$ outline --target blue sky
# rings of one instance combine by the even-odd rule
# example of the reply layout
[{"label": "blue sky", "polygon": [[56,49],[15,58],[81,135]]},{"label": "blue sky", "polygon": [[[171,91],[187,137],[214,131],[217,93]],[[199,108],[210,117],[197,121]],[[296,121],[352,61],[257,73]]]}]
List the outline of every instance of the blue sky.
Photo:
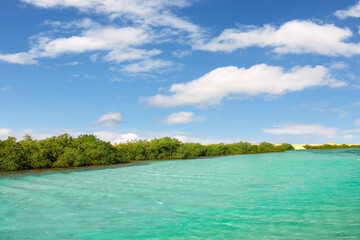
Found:
[{"label": "blue sky", "polygon": [[176,137],[183,141],[207,143],[246,141],[257,143],[261,141],[299,143],[325,143],[329,141],[340,143],[360,142],[360,36],[360,2],[356,0],[287,1],[245,0],[240,1],[224,0],[8,0],[0,2],[0,29],[1,33],[0,56],[0,140],[12,135],[20,139],[27,133],[39,139],[67,132],[74,136],[85,133],[95,134],[101,139],[115,143],[136,139],[149,139],[167,136]]}]

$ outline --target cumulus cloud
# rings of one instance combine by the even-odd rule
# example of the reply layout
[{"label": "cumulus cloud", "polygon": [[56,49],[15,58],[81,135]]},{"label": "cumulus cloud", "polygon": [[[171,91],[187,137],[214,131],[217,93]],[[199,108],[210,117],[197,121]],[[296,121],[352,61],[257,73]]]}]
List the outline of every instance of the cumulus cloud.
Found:
[{"label": "cumulus cloud", "polygon": [[123,118],[122,114],[118,113],[110,112],[100,117],[95,123],[101,126],[109,127],[113,127],[118,125],[122,123],[123,123]]},{"label": "cumulus cloud", "polygon": [[[27,52],[8,54],[0,54],[0,61],[4,61],[17,64],[37,64],[39,58],[45,58],[47,57],[54,58],[64,54],[79,54],[87,52],[104,51],[108,53],[101,58],[108,62],[113,62],[117,63],[130,62],[121,66],[120,69],[122,72],[133,73],[141,73],[150,72],[154,70],[163,71],[178,70],[181,65],[173,63],[175,62],[159,59],[152,59],[152,57],[163,53],[158,49],[150,49],[150,50],[135,48],[151,41],[154,36],[143,29],[136,27],[126,27],[120,28],[112,26],[97,26],[84,30],[78,35],[65,38],[59,38],[51,39],[47,37],[36,37],[31,49]],[[99,52],[91,55],[90,60],[95,63],[99,56]],[[77,61],[66,64],[74,66],[81,63]]]},{"label": "cumulus cloud", "polygon": [[107,13],[105,14],[113,13],[132,14],[142,16],[147,16],[155,13],[165,9],[169,7],[184,7],[188,6],[192,2],[185,0],[154,0],[150,1],[140,0],[116,0],[118,1],[110,0],[48,0],[21,0],[24,2],[43,8],[63,8],[67,7],[72,8],[76,8],[82,11],[95,11],[99,13]]},{"label": "cumulus cloud", "polygon": [[183,8],[191,5],[193,1],[191,0],[116,0],[118,1],[110,0],[79,0],[75,1],[71,0],[21,0],[24,2],[42,8],[50,9],[51,8],[74,8],[87,13],[96,13],[106,15],[111,19],[118,18],[124,18],[138,24],[145,26],[152,26],[159,27],[164,26],[173,28],[182,31],[190,32],[191,37],[198,37],[201,30],[198,26],[173,14],[171,10],[173,8]]},{"label": "cumulus cloud", "polygon": [[[99,50],[104,51],[118,51],[122,49],[126,49],[132,46],[137,46],[149,41],[149,36],[143,29],[130,27],[119,28],[111,26],[104,26],[85,30],[79,35],[66,38],[61,38],[51,39],[47,37],[39,37],[33,47],[27,52],[11,54],[0,54],[0,60],[6,61],[10,63],[27,64],[33,64],[37,63],[37,58],[50,57],[56,57],[62,54],[76,53],[77,54],[86,52]],[[110,57],[109,58],[104,60],[117,60]],[[131,58],[127,60],[132,60]]]},{"label": "cumulus cloud", "polygon": [[21,53],[7,54],[1,54],[0,52],[0,61],[4,61],[9,63],[18,64],[28,65],[31,64],[37,64],[37,62],[35,59],[34,61],[35,55],[32,54],[27,52],[19,52]]},{"label": "cumulus cloud", "polygon": [[99,139],[110,142],[113,144],[124,143],[134,140],[141,139],[137,134],[133,133],[128,133],[124,134],[116,132],[106,131],[98,131],[93,134],[99,138]]},{"label": "cumulus cloud", "polygon": [[344,56],[350,56],[360,54],[360,43],[353,43],[347,42],[352,35],[351,29],[345,28],[340,28],[332,24],[318,24],[311,21],[293,20],[286,23],[279,27],[268,25],[261,27],[252,27],[245,29],[225,29],[220,35],[209,42],[195,47],[195,48],[214,52],[219,51],[228,52],[232,52],[238,49],[253,47],[271,47],[275,53],[282,54],[293,53],[297,54],[310,53],[333,56],[343,55]]},{"label": "cumulus cloud", "polygon": [[357,4],[352,6],[345,10],[339,10],[335,12],[335,16],[336,16],[341,19],[346,19],[344,18],[352,17],[359,18],[360,16],[360,0]]},{"label": "cumulus cloud", "polygon": [[150,106],[167,107],[171,107],[183,105],[196,105],[201,106],[219,104],[223,98],[232,95],[237,95],[254,96],[262,94],[273,95],[281,95],[289,92],[300,91],[312,87],[324,86],[333,87],[342,87],[347,83],[332,78],[327,68],[320,66],[313,67],[309,66],[301,67],[295,67],[286,72],[282,67],[274,66],[270,66],[266,64],[255,65],[248,69],[240,68],[233,66],[218,68],[195,80],[185,83],[173,84],[170,88],[171,95],[158,95],[141,99],[147,102]]},{"label": "cumulus cloud", "polygon": [[196,116],[194,113],[190,112],[180,112],[176,113],[173,113],[169,115],[166,119],[158,121],[158,123],[170,125],[177,124],[184,124],[192,122],[196,122],[205,121],[206,119],[205,117],[201,116]]}]

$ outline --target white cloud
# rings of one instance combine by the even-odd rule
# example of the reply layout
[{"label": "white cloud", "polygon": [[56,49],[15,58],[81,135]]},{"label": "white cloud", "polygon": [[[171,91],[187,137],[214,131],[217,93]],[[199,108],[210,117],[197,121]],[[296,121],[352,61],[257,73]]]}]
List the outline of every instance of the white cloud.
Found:
[{"label": "white cloud", "polygon": [[112,144],[125,143],[132,140],[141,139],[137,134],[133,133],[128,133],[124,134],[116,132],[104,131],[97,131],[99,132],[95,132],[94,135],[101,139],[101,140],[111,142]]},{"label": "white cloud", "polygon": [[10,135],[10,137],[14,137],[20,140],[21,139],[26,135],[30,135],[36,139],[43,139],[48,138],[53,136],[53,134],[49,133],[39,132],[33,129],[24,129],[16,131],[11,129],[1,128],[0,129],[0,139],[3,140],[7,139]]},{"label": "white cloud", "polygon": [[[103,58],[104,60],[118,63],[126,61],[143,60],[135,65],[124,66],[124,71],[135,72],[147,72],[152,69],[167,68],[171,62],[163,60],[156,60],[150,61],[149,58],[160,54],[162,50],[154,49],[140,49],[134,48],[147,43],[156,43],[163,42],[175,37],[175,41],[182,41],[183,36],[187,36],[192,42],[198,41],[201,37],[203,30],[199,27],[189,21],[177,17],[172,11],[173,8],[183,8],[191,5],[193,0],[103,0],[21,0],[24,2],[40,8],[51,9],[74,8],[89,14],[103,14],[114,24],[110,26],[101,26],[89,18],[73,21],[66,22],[54,21],[47,21],[44,23],[53,26],[57,33],[66,30],[65,34],[83,29],[82,33],[67,37],[51,38],[40,34],[32,38],[32,48],[28,51],[13,53],[0,53],[0,61],[17,64],[37,64],[39,59],[49,57],[53,58],[58,57],[63,54],[78,54],[86,52],[101,51],[107,52]],[[125,20],[128,27],[118,28],[114,23],[114,18],[120,18],[120,21]],[[98,59],[99,53],[95,53],[89,58],[94,62]]]},{"label": "white cloud", "polygon": [[234,94],[239,95],[255,96],[260,94],[279,95],[291,92],[303,90],[307,88],[320,86],[339,87],[346,85],[345,82],[332,79],[328,69],[322,66],[310,67],[311,66],[299,67],[294,67],[288,71],[284,71],[283,67],[271,66],[264,64],[255,65],[248,69],[240,68],[233,66],[218,68],[195,80],[185,83],[173,84],[170,89],[171,95],[169,96],[160,94],[152,97],[143,98],[150,106],[169,107],[184,105],[197,105],[201,106],[219,104],[223,98]]},{"label": "white cloud", "polygon": [[294,142],[294,140],[290,138],[283,136],[279,136],[273,139],[270,140],[272,141],[268,141],[274,144],[290,143],[288,144],[290,144]]},{"label": "white cloud", "polygon": [[121,71],[129,73],[141,73],[150,72],[154,70],[159,70],[166,71],[170,69],[170,68],[173,69],[175,64],[171,61],[169,61],[158,59],[145,59],[145,60],[138,62],[126,65],[121,68]]},{"label": "white cloud", "polygon": [[324,126],[320,124],[284,124],[280,125],[276,125],[272,128],[266,129],[267,128],[262,129],[263,132],[272,134],[277,135],[316,135],[322,137],[333,137],[339,134],[339,130],[337,128],[327,127]]},{"label": "white cloud", "polygon": [[125,82],[127,81],[123,79],[115,76],[116,77],[111,77],[109,80],[112,82]]},{"label": "white cloud", "polygon": [[88,51],[101,50],[108,50],[126,48],[132,45],[139,45],[144,43],[148,41],[148,35],[142,29],[130,27],[119,28],[108,26],[99,28],[86,30],[79,36],[74,36],[67,38],[60,38],[52,40],[45,38],[40,39],[40,43],[34,51],[39,54],[40,57],[54,57],[64,53],[80,53]]},{"label": "white cloud", "polygon": [[118,125],[122,123],[123,123],[123,118],[122,114],[118,113],[110,112],[100,117],[96,122],[96,124],[101,125],[99,126],[112,127]]},{"label": "white cloud", "polygon": [[335,14],[338,18],[343,19],[347,18],[348,17],[352,17],[359,18],[360,16],[360,0],[357,4],[352,6],[345,10],[339,10],[335,12]]},{"label": "white cloud", "polygon": [[99,53],[94,53],[96,54],[92,54],[90,57],[90,60],[95,63],[96,62],[99,55]]},{"label": "white cloud", "polygon": [[86,52],[99,50],[104,51],[112,51],[124,49],[134,46],[140,45],[150,40],[149,36],[143,29],[130,27],[118,28],[110,26],[103,27],[99,27],[92,29],[87,29],[77,36],[73,36],[66,38],[51,39],[47,37],[39,37],[33,47],[27,52],[11,54],[0,54],[0,60],[10,62],[8,63],[27,64],[33,64],[37,63],[37,58],[50,57],[56,57],[63,54],[69,54],[73,53],[78,54]]},{"label": "white cloud", "polygon": [[217,37],[205,44],[194,47],[198,49],[212,51],[232,52],[238,49],[252,47],[272,47],[273,51],[279,54],[296,53],[294,54],[313,53],[324,55],[335,56],[339,55],[350,56],[360,54],[360,44],[346,42],[352,35],[351,29],[345,28],[339,28],[332,24],[328,24],[320,25],[311,21],[294,20],[287,22],[278,28],[271,25],[266,25],[259,27],[244,29],[226,29]]},{"label": "white cloud", "polygon": [[98,26],[98,24],[90,19],[91,18],[84,18],[84,19],[66,22],[60,21],[52,21],[46,20],[44,23],[47,25],[49,25],[55,28],[67,29],[80,28],[90,28],[96,26]]},{"label": "white cloud", "polygon": [[83,64],[83,63],[78,61],[74,61],[74,62],[65,63],[64,65],[69,66],[74,66]]},{"label": "white cloud", "polygon": [[149,25],[157,27],[165,26],[188,32],[190,33],[192,37],[198,37],[201,30],[198,26],[188,21],[175,16],[171,11],[172,8],[183,8],[191,5],[192,1],[188,0],[115,0],[56,0],[21,0],[24,2],[43,8],[75,8],[83,12],[104,14],[111,19],[118,18],[124,18],[138,24],[145,26]]},{"label": "white cloud", "polygon": [[[0,54],[0,61],[6,61],[10,63],[25,64],[36,64],[38,59],[48,57],[54,58],[64,54],[79,54],[87,52],[100,51],[105,51],[109,52],[101,58],[106,61],[119,63],[127,61],[134,62],[122,66],[120,69],[122,72],[133,73],[146,73],[154,70],[165,71],[176,70],[182,66],[171,61],[150,58],[163,52],[158,49],[153,49],[149,50],[134,48],[136,46],[144,44],[151,41],[152,37],[142,29],[129,27],[121,28],[110,26],[102,27],[98,26],[95,28],[84,30],[80,35],[64,38],[50,39],[46,37],[39,37],[30,50],[26,53],[4,54]],[[91,62],[96,62],[100,53],[96,53],[90,56]],[[65,64],[73,66],[81,63],[77,61]],[[138,60],[137,63],[132,61]]]},{"label": "white cloud", "polygon": [[164,120],[157,121],[160,122],[158,123],[170,125],[175,124],[184,124],[192,122],[196,122],[205,121],[206,119],[205,117],[201,116],[196,116],[194,113],[190,112],[180,112],[176,113],[172,113]]},{"label": "white cloud", "polygon": [[360,126],[360,119],[355,119],[354,124],[354,126]]},{"label": "white cloud", "polygon": [[172,55],[178,58],[183,58],[191,54],[191,51],[189,50],[176,50],[172,52]]},{"label": "white cloud", "polygon": [[30,53],[26,52],[19,52],[21,53],[7,54],[0,54],[0,61],[4,61],[9,63],[18,64],[22,64],[26,65],[31,64],[36,64],[37,62],[38,61],[34,60],[34,55]]},{"label": "white cloud", "polygon": [[126,49],[117,49],[110,52],[105,56],[103,58],[104,60],[109,61],[113,61],[118,63],[121,62],[135,60],[143,59],[147,59],[153,56],[161,54],[162,50],[154,49],[149,51],[141,49],[128,48]]},{"label": "white cloud", "polygon": [[132,14],[142,16],[147,16],[153,14],[169,7],[185,7],[190,5],[190,1],[184,0],[153,0],[149,1],[139,0],[116,0],[118,1],[110,0],[21,0],[24,2],[43,8],[62,8],[66,7],[79,9],[81,11],[95,11],[99,13],[113,13]]},{"label": "white cloud", "polygon": [[[232,139],[210,138],[192,137],[180,135],[176,135],[178,136],[174,136],[174,137],[182,142],[187,143],[198,143],[207,145],[208,144],[214,144],[223,143],[227,144],[236,143],[245,140],[237,139]],[[247,141],[254,144],[256,143],[252,141],[251,141]]]},{"label": "white cloud", "polygon": [[346,63],[341,61],[339,62],[335,62],[330,65],[330,68],[333,69],[338,70],[347,68],[350,66]]},{"label": "white cloud", "polygon": [[323,139],[327,139],[331,140],[336,139],[344,139],[359,138],[360,140],[360,135],[352,135],[349,133],[360,133],[360,129],[356,129],[344,130],[333,127],[327,127],[320,124],[305,124],[288,123],[275,125],[274,124],[273,128],[263,128],[262,131],[266,133],[277,135],[295,135],[302,136],[303,138],[308,140],[311,139],[310,136],[317,136]]},{"label": "white cloud", "polygon": [[219,137],[221,136],[211,138],[197,135],[193,133],[187,132],[171,131],[159,132],[147,131],[145,139],[150,139],[168,137],[176,138],[182,142],[189,143],[213,144],[220,143],[234,143],[242,141],[246,141],[252,143],[258,143],[261,141],[255,141],[252,139],[246,139],[246,140],[238,138],[225,138]]},{"label": "white cloud", "polygon": [[1,128],[0,129],[0,136],[9,136],[11,133],[12,132],[11,129]]}]

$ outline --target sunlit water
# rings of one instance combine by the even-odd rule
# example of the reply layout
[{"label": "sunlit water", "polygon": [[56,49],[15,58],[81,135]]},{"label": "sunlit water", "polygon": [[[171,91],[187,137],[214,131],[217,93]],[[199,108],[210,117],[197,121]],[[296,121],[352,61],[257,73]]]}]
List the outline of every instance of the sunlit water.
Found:
[{"label": "sunlit water", "polygon": [[295,151],[282,153],[234,156],[204,159],[152,162],[119,167],[74,171],[48,171],[41,173],[28,172],[20,174],[0,176],[0,239],[338,239],[360,239],[360,149]]}]

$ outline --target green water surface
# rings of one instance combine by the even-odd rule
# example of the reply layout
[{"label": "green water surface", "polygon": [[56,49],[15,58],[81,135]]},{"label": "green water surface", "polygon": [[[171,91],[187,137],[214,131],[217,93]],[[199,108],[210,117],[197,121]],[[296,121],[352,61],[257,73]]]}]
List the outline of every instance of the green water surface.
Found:
[{"label": "green water surface", "polygon": [[292,151],[282,153],[233,156],[204,159],[150,162],[125,166],[86,170],[45,171],[41,173],[29,172],[18,174],[4,174],[0,176],[0,239],[360,239],[360,149]]}]

